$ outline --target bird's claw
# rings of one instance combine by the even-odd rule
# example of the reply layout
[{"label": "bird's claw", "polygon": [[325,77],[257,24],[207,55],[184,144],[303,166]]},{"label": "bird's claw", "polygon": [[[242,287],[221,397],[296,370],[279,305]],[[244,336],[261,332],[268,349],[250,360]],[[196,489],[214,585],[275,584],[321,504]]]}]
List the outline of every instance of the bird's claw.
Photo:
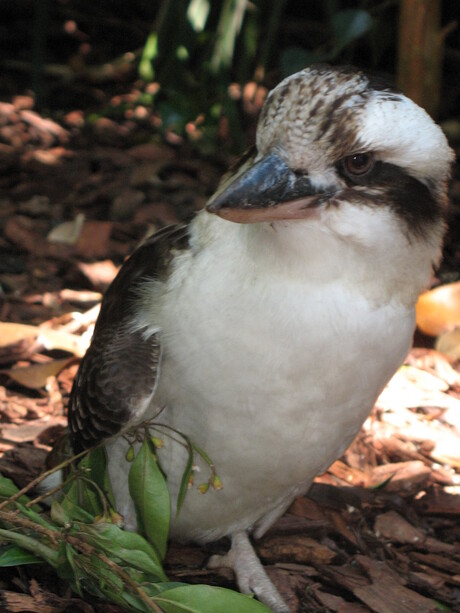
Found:
[{"label": "bird's claw", "polygon": [[224,555],[215,555],[211,557],[207,564],[208,568],[217,568],[221,567],[230,568],[234,571],[239,590],[243,593],[248,594],[253,594],[263,603],[267,606],[275,613],[291,613],[291,609],[286,603],[268,576],[252,546],[246,533],[242,531],[232,535],[232,546],[228,553]]}]

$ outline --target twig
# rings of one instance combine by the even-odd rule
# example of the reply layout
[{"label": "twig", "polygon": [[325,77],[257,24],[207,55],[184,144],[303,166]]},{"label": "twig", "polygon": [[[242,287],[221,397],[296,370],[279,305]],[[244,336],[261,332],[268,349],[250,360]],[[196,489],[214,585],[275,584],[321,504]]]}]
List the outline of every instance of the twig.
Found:
[{"label": "twig", "polygon": [[41,503],[42,501],[51,496],[62,490],[64,485],[68,485],[77,478],[82,478],[77,475],[73,475],[55,487],[45,492],[26,503],[25,507],[28,508],[32,507],[33,505]]},{"label": "twig", "polygon": [[59,545],[59,539],[56,534],[57,531],[51,530],[40,524],[26,518],[20,516],[14,511],[6,511],[0,510],[0,521],[27,529],[43,535],[50,539],[55,545]]},{"label": "twig", "polygon": [[4,509],[8,504],[15,501],[30,490],[37,486],[40,483],[49,476],[55,472],[64,468],[75,461],[79,459],[88,453],[91,449],[88,449],[64,461],[55,467],[39,475],[27,485],[4,501],[0,505],[0,510]]}]

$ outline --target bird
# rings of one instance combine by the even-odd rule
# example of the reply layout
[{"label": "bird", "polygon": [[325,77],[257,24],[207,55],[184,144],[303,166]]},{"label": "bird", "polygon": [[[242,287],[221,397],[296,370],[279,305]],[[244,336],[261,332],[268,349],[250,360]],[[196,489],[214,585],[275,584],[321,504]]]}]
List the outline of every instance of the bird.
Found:
[{"label": "bird", "polygon": [[[354,68],[313,65],[284,79],[268,95],[261,110],[254,145],[223,178],[215,193],[189,224],[165,227],[146,240],[126,261],[104,297],[91,344],[79,368],[70,398],[69,423],[74,450],[105,444],[114,497],[127,529],[136,530],[136,513],[128,490],[127,430],[150,420],[166,435],[156,455],[166,477],[172,505],[171,540],[206,543],[229,537],[229,553],[210,559],[210,566],[233,567],[240,591],[254,595],[277,613],[291,610],[269,578],[250,541],[262,537],[297,497],[306,494],[315,476],[325,471],[350,445],[387,382],[402,363],[410,347],[414,328],[414,308],[418,295],[427,287],[441,255],[448,198],[447,192],[453,154],[440,127],[415,103],[377,77]],[[182,433],[211,458],[222,485],[203,494],[195,485],[188,490],[179,514],[175,511],[188,453],[170,431]],[[201,456],[194,457],[194,475],[209,468]]]}]

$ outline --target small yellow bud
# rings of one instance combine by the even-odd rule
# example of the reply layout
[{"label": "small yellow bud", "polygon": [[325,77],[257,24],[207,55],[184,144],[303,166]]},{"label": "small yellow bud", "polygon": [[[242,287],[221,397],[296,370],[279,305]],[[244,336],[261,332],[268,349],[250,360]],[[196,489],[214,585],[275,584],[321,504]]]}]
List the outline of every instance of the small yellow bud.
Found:
[{"label": "small yellow bud", "polygon": [[125,458],[127,462],[132,462],[134,459],[135,454],[134,449],[135,448],[131,445],[130,445],[125,455]]},{"label": "small yellow bud", "polygon": [[223,489],[223,484],[219,476],[217,475],[215,475],[213,479],[212,486],[215,490],[219,490]]},{"label": "small yellow bud", "polygon": [[109,510],[111,522],[117,526],[122,527],[124,523],[124,519],[123,516],[118,513],[113,509]]}]

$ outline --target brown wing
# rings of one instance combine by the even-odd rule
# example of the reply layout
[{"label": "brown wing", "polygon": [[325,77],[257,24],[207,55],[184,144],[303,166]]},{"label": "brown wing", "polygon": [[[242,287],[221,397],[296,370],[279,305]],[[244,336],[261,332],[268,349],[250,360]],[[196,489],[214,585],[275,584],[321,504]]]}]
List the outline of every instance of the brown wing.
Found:
[{"label": "brown wing", "polygon": [[120,270],[104,297],[91,344],[82,362],[74,382],[69,405],[69,423],[74,449],[88,448],[122,431],[132,420],[137,410],[153,396],[158,380],[161,352],[158,334],[145,335],[145,330],[132,331],[138,302],[138,288],[142,280],[150,278],[163,278],[173,257],[171,250],[188,249],[188,228],[184,226],[171,226],[164,229],[154,235],[138,248]]}]

